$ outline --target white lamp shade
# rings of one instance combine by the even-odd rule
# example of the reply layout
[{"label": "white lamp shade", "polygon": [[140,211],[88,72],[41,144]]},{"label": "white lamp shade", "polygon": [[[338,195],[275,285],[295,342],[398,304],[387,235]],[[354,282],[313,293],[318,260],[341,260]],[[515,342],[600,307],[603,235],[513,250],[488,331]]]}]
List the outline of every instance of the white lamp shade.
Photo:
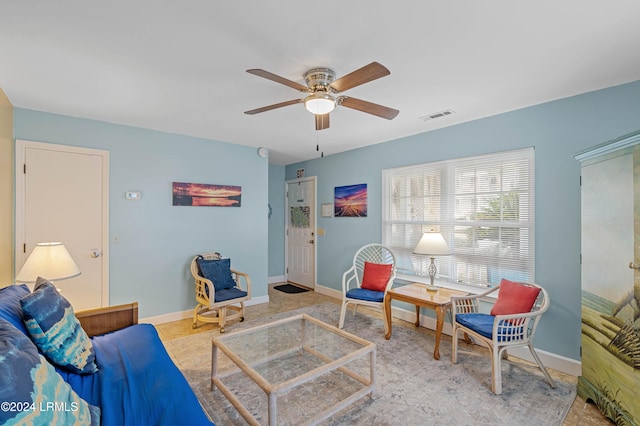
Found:
[{"label": "white lamp shade", "polygon": [[437,232],[425,232],[422,236],[418,243],[415,247],[413,251],[414,254],[427,255],[432,256],[449,255],[450,251],[449,247],[441,234]]},{"label": "white lamp shade", "polygon": [[35,282],[39,276],[52,281],[71,278],[80,275],[80,270],[65,247],[61,242],[46,242],[44,243],[38,243],[31,253],[29,257],[16,277],[16,281],[21,282]]},{"label": "white lamp shade", "polygon": [[329,95],[321,93],[316,93],[309,96],[305,100],[305,108],[310,112],[314,114],[321,115],[331,112],[335,107],[335,100]]}]

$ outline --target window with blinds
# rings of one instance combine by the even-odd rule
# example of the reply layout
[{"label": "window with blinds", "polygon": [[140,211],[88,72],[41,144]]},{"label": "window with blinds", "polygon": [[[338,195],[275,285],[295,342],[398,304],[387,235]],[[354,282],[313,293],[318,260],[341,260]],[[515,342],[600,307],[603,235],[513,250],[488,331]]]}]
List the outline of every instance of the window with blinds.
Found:
[{"label": "window with blinds", "polygon": [[518,281],[534,282],[534,148],[518,150],[383,170],[383,243],[396,253],[399,274],[425,276],[431,258],[411,253],[424,232],[440,232],[450,247],[451,255],[435,257],[439,280],[483,286],[498,284],[502,278]]}]

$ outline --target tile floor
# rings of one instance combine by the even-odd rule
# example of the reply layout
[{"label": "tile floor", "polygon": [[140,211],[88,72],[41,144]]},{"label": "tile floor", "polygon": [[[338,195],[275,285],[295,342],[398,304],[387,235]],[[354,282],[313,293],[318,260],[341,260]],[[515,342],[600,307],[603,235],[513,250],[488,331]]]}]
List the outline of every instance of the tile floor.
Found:
[{"label": "tile floor", "polygon": [[[302,307],[324,302],[340,303],[340,301],[311,291],[297,294],[287,294],[274,289],[275,284],[271,284],[268,289],[269,303],[260,304],[247,307],[245,311],[245,320],[252,320],[267,317],[279,313],[297,309]],[[603,416],[594,404],[585,401],[577,396],[562,426],[588,426],[609,425],[613,423]],[[169,323],[161,324],[156,327],[162,340],[166,341],[177,338],[206,331],[210,331],[218,329],[217,325],[211,324],[203,324],[197,329],[192,329],[192,319],[186,319]],[[577,382],[577,378],[550,369],[551,376],[567,381]],[[394,325],[412,327],[414,325],[398,319],[394,319]],[[226,325],[227,330],[233,330],[233,321]],[[369,311],[371,315],[382,317],[380,313],[373,311]]]}]

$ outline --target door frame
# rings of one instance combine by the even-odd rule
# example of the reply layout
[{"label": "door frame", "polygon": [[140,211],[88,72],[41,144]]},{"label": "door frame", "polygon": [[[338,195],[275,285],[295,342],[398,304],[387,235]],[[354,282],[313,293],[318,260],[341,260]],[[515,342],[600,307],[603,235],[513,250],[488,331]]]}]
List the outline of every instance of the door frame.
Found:
[{"label": "door frame", "polygon": [[317,176],[309,176],[285,181],[285,186],[284,190],[285,194],[285,212],[284,216],[285,226],[285,263],[284,267],[285,275],[285,281],[288,281],[288,269],[289,261],[288,257],[289,251],[289,240],[288,236],[289,224],[289,210],[288,185],[308,181],[312,182],[314,193],[314,208],[310,213],[312,226],[311,226],[314,238],[314,245],[313,256],[311,260],[313,263],[312,289],[315,290],[317,283],[317,253],[318,249],[317,226]]},{"label": "door frame", "polygon": [[24,167],[26,159],[26,152],[27,148],[97,156],[101,158],[102,186],[102,212],[101,235],[102,240],[101,255],[102,260],[101,277],[101,298],[103,306],[109,306],[109,218],[109,151],[96,149],[24,140],[16,139],[15,152],[15,246],[15,273],[17,274],[26,260],[28,255],[24,250],[26,236],[25,207],[26,176],[24,172]]}]

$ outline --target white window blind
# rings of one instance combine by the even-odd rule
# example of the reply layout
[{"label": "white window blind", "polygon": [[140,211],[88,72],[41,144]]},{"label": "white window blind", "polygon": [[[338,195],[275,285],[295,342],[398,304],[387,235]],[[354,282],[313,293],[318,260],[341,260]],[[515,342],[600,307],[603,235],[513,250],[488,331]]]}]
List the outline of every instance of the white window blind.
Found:
[{"label": "white window blind", "polygon": [[501,278],[526,282],[534,282],[534,148],[518,150],[383,170],[383,244],[391,248],[397,256],[399,274],[427,276],[429,257],[411,254],[423,232],[434,231],[442,233],[451,250],[452,255],[436,257],[438,279],[452,282],[477,285],[497,285]]}]

